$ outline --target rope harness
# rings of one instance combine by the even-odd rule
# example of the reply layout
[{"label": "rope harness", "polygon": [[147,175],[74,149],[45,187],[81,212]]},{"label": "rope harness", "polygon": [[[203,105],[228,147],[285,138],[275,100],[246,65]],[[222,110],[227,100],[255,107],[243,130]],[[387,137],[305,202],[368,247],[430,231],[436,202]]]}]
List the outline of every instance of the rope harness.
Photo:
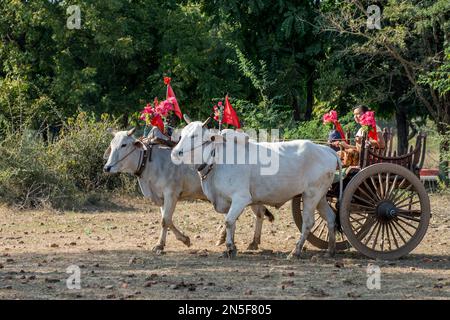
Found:
[{"label": "rope harness", "polygon": [[[207,165],[207,161],[212,157],[215,157],[215,149],[213,149],[210,154],[210,155],[206,161],[199,166],[197,170],[199,173],[202,181],[204,181],[212,170],[214,165],[214,163],[212,163],[209,165]],[[197,149],[206,145],[208,145],[214,141],[212,140],[208,140],[210,141],[205,141],[200,144],[196,146],[195,146],[189,150],[190,153]],[[208,167],[207,171],[204,173],[201,172],[207,167]],[[181,154],[185,153],[183,152],[185,151],[181,150]]]},{"label": "rope harness", "polygon": [[[140,152],[138,164],[137,168],[134,174],[136,177],[140,178],[142,174],[145,169],[147,161],[151,162],[152,153],[154,144],[151,144],[147,145],[141,141],[139,141],[142,145],[144,150],[140,150]],[[117,161],[110,165],[110,167],[113,167],[130,156],[132,153],[139,149],[139,148],[135,146],[134,148],[123,157]]]},{"label": "rope harness", "polygon": [[[208,160],[212,157],[214,160],[215,154],[215,147],[211,152],[208,158],[197,170],[199,173],[202,181],[204,181],[213,169],[215,163],[214,162],[208,165],[207,164]],[[202,173],[202,172],[207,166],[207,169],[205,173]],[[211,142],[210,140],[209,142]]]}]

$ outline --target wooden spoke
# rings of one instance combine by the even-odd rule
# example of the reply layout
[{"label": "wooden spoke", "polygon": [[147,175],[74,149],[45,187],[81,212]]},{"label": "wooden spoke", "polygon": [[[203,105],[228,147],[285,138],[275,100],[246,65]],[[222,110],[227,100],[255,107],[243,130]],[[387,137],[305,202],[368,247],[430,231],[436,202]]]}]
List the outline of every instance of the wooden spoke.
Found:
[{"label": "wooden spoke", "polygon": [[382,224],[383,223],[379,223],[379,225],[374,241],[372,246],[372,250],[375,250],[376,244],[377,244],[377,240],[379,235]]},{"label": "wooden spoke", "polygon": [[315,225],[320,218],[321,218],[320,215],[316,214],[315,215],[315,219],[314,223]]},{"label": "wooden spoke", "polygon": [[[404,231],[412,238],[414,236],[400,224],[398,219],[396,220],[391,220],[397,225]],[[406,241],[405,242],[406,244]]]},{"label": "wooden spoke", "polygon": [[382,199],[384,199],[384,190],[382,180],[381,173],[378,173],[379,188]]},{"label": "wooden spoke", "polygon": [[[326,223],[325,224],[323,219],[321,219],[320,223],[315,226],[311,231],[311,233],[314,233],[321,225],[325,225]],[[316,222],[318,220],[317,218]]]},{"label": "wooden spoke", "polygon": [[[363,231],[363,228],[366,224],[364,223],[362,226],[353,228],[354,232],[355,230],[355,234],[359,234],[362,229]],[[364,231],[367,231],[366,228]],[[353,227],[353,225],[351,226]]]},{"label": "wooden spoke", "polygon": [[352,216],[350,216],[350,219],[353,221],[360,222],[358,221],[366,220],[367,218],[367,216],[365,215],[358,214],[359,218],[356,218]]},{"label": "wooden spoke", "polygon": [[[374,206],[370,207],[355,203],[351,203],[351,206],[357,206],[364,209],[370,211],[368,212],[372,211],[373,212],[374,210]],[[367,212],[366,210],[365,212]]]},{"label": "wooden spoke", "polygon": [[370,202],[360,197],[355,194],[354,193],[353,197],[359,200],[364,202],[369,205],[372,205],[373,207],[373,203]]},{"label": "wooden spoke", "polygon": [[393,199],[392,200],[393,203],[396,203],[401,197],[402,199],[402,195],[403,197],[408,190],[409,192],[409,190],[412,186],[412,184],[411,184],[405,189],[396,189],[399,190],[397,193],[400,192],[404,192],[399,194],[401,195],[398,195]]},{"label": "wooden spoke", "polygon": [[361,240],[365,237],[372,227],[376,220],[374,219],[370,219],[369,217],[369,220],[362,226],[354,229],[352,224],[352,230],[353,230],[355,235],[357,235],[358,239]]},{"label": "wooden spoke", "polygon": [[361,219],[357,220],[351,218],[352,220],[352,222],[356,222],[358,225],[363,226],[364,224],[359,221],[363,220],[365,219]]},{"label": "wooden spoke", "polygon": [[385,229],[385,225],[383,222],[381,225],[381,251],[384,251],[384,237]]},{"label": "wooden spoke", "polygon": [[401,201],[397,202],[397,201],[393,203],[398,207],[401,203],[402,205],[405,201],[410,200],[411,203],[412,201],[416,195],[414,192],[410,192],[405,198],[401,199]]},{"label": "wooden spoke", "polygon": [[378,199],[380,199],[381,201],[382,198],[378,191],[378,189],[373,177],[372,175],[370,178],[371,181],[375,191],[378,197]]},{"label": "wooden spoke", "polygon": [[369,213],[366,211],[362,212],[364,213],[355,211],[351,213],[353,214],[351,215],[354,215],[362,217],[367,217],[367,216],[372,214],[373,213]]},{"label": "wooden spoke", "polygon": [[400,213],[407,214],[409,216],[415,216],[420,217],[422,214],[422,212],[418,210],[411,210],[401,209],[396,211],[398,212],[396,213]]},{"label": "wooden spoke", "polygon": [[[364,245],[368,246],[367,245],[369,241],[372,237],[372,236],[375,232],[379,223],[378,222],[377,220],[374,220],[374,223],[372,223],[367,231],[368,232],[364,232],[366,234],[361,237],[358,235],[358,239],[359,237],[362,240],[369,231],[372,230],[370,234],[368,238],[365,240]],[[362,232],[361,232],[362,235],[364,233]],[[372,229],[372,225],[374,228]]]},{"label": "wooden spoke", "polygon": [[401,233],[397,228],[395,222],[391,222],[390,225],[395,229],[397,233],[400,237],[405,245],[407,242]]},{"label": "wooden spoke", "polygon": [[363,183],[364,185],[371,194],[372,195],[374,200],[377,201],[381,200],[377,194],[376,195],[376,190],[375,192],[375,193],[374,193],[372,188],[370,187],[369,186],[367,182],[365,180]]},{"label": "wooden spoke", "polygon": [[388,172],[387,171],[386,178],[386,187],[384,192],[385,198],[386,198],[388,194],[389,188],[390,173]]},{"label": "wooden spoke", "polygon": [[397,195],[400,190],[403,190],[401,189],[403,185],[406,181],[406,178],[403,178],[403,179],[398,186],[393,185],[393,187],[392,187],[394,192],[391,192],[392,196],[392,197],[389,198],[389,200],[393,200]]},{"label": "wooden spoke", "polygon": [[369,200],[375,207],[376,203],[376,202],[372,200],[372,197],[365,192],[361,187],[358,187],[358,189],[368,200],[369,198]]},{"label": "wooden spoke", "polygon": [[392,247],[390,237],[389,230],[390,232],[389,228],[389,224],[388,222],[385,226],[386,230],[386,235],[388,242],[388,250],[391,251],[392,249]]},{"label": "wooden spoke", "polygon": [[[417,226],[415,226],[404,220],[403,220],[404,218],[397,216],[397,220],[414,229],[417,229]],[[417,222],[420,223],[420,222],[421,221]]]},{"label": "wooden spoke", "polygon": [[397,212],[397,216],[401,217],[408,220],[418,222],[420,223],[420,219],[419,218],[415,218],[410,216],[406,214]]},{"label": "wooden spoke", "polygon": [[420,203],[420,200],[416,200],[418,201],[415,201],[411,203],[402,205],[403,206],[396,206],[398,210],[399,209],[403,208],[407,206],[412,206],[412,205]]},{"label": "wooden spoke", "polygon": [[321,238],[322,235],[325,227],[325,223],[322,227],[318,236],[318,238]]},{"label": "wooden spoke", "polygon": [[390,199],[391,197],[391,195],[394,190],[399,176],[397,175],[395,175],[394,180],[391,187],[386,196],[387,199]]},{"label": "wooden spoke", "polygon": [[391,223],[388,223],[387,225],[390,230],[392,234],[393,240],[396,247],[397,248],[399,248],[399,245],[394,233],[393,228]]}]

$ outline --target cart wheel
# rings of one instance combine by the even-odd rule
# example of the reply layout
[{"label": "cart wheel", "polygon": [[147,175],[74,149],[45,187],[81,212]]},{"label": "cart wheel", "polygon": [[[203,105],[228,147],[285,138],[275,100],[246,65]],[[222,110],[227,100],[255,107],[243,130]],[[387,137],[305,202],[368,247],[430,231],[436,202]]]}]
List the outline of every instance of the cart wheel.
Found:
[{"label": "cart wheel", "polygon": [[341,225],[348,240],[353,247],[368,257],[375,259],[397,259],[409,253],[421,242],[428,228],[430,217],[430,204],[428,195],[421,181],[407,168],[395,164],[385,163],[372,165],[360,171],[349,183],[346,187],[342,201],[340,211]]},{"label": "cart wheel", "polygon": [[[328,230],[326,221],[321,217],[320,213],[316,209],[315,214],[315,223],[307,239],[312,245],[320,249],[328,249]],[[293,199],[291,203],[292,209],[292,214],[296,225],[301,233],[302,227],[302,216],[303,204],[302,197],[298,196]],[[336,231],[336,250],[341,251],[350,248],[350,245],[347,240],[344,234]],[[336,210],[332,203],[331,203],[333,199],[329,199],[330,205],[332,209],[336,212]]]}]

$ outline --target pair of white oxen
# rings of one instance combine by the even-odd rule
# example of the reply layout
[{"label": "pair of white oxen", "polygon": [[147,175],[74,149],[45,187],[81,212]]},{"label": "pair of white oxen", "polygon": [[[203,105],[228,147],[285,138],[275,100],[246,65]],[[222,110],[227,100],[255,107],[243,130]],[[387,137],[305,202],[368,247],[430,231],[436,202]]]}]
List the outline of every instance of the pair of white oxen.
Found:
[{"label": "pair of white oxen", "polygon": [[[259,247],[263,220],[265,214],[271,222],[274,218],[264,205],[270,205],[278,208],[298,195],[302,195],[303,203],[303,223],[300,238],[290,256],[300,257],[302,248],[314,224],[314,213],[316,208],[327,222],[329,237],[328,256],[335,254],[335,214],[326,200],[326,194],[332,183],[337,165],[341,168],[341,162],[334,150],[326,146],[315,144],[308,140],[298,140],[286,142],[257,142],[249,138],[245,133],[228,130],[216,132],[206,128],[207,122],[192,122],[185,116],[188,125],[181,131],[181,137],[177,145],[172,149],[162,145],[154,145],[150,149],[141,141],[133,137],[134,130],[117,132],[111,132],[114,137],[104,157],[108,160],[103,170],[108,173],[124,172],[137,174],[142,194],[161,207],[162,221],[162,228],[158,243],[152,250],[162,251],[165,245],[168,228],[173,231],[177,239],[189,247],[190,239],[176,228],[172,220],[177,200],[190,199],[208,199],[218,213],[226,213],[224,226],[218,245],[226,243],[225,256],[234,257],[237,251],[234,241],[234,236],[237,220],[247,206],[251,206],[256,218],[254,237],[248,249],[254,250]],[[263,163],[258,155],[270,155],[271,160],[276,162],[276,170],[267,170],[267,162]],[[235,159],[246,153],[245,160],[237,163]],[[339,185],[342,191],[342,177]]]}]

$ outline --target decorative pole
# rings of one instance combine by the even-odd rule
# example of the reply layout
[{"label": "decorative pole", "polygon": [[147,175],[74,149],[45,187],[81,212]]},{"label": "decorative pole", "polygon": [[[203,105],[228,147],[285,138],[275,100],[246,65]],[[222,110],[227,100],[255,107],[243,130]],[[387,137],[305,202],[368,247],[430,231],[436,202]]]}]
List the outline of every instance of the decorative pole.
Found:
[{"label": "decorative pole", "polygon": [[220,101],[218,105],[219,113],[219,132],[221,132],[222,128],[223,112],[224,108],[222,103]]}]

